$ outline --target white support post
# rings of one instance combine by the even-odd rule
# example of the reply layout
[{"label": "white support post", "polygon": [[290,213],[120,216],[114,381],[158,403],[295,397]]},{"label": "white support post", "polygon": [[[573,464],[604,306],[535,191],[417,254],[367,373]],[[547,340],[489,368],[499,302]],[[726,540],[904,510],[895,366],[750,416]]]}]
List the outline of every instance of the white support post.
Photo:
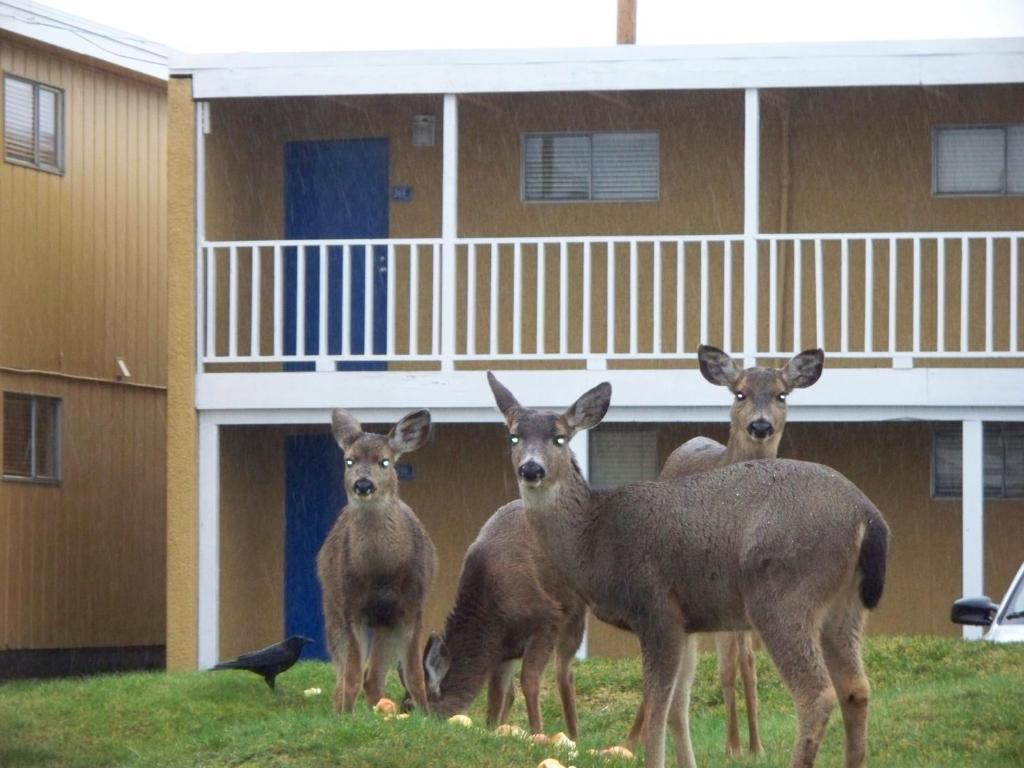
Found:
[{"label": "white support post", "polygon": [[[589,482],[589,430],[581,430],[571,440],[570,445],[575,457],[583,477]],[[588,628],[585,627],[582,639],[576,654],[577,660],[585,660],[588,656]]]},{"label": "white support post", "polygon": [[457,234],[458,140],[458,104],[456,94],[445,94],[443,106],[442,209],[442,261],[441,364],[442,370],[453,370],[456,338],[455,294],[456,288],[456,252],[455,241]]},{"label": "white support post", "polygon": [[[196,293],[196,321],[195,325],[196,373],[204,372],[203,357],[209,351],[206,347],[204,314],[206,310],[204,303],[205,294],[204,285],[205,277],[203,260],[205,233],[205,136],[209,121],[208,116],[209,102],[200,101],[195,104],[195,170],[195,227],[196,273],[195,279]],[[213,259],[212,249],[207,257]]]},{"label": "white support post", "polygon": [[199,418],[198,455],[198,531],[197,615],[197,639],[198,665],[200,669],[208,669],[218,662],[219,650],[219,592],[220,558],[219,533],[220,479],[219,426],[209,414],[201,412]]},{"label": "white support post", "polygon": [[[755,367],[758,338],[757,327],[758,290],[757,239],[759,234],[760,134],[759,91],[755,88],[747,88],[745,93],[744,192],[744,288],[743,321],[743,348],[744,366]],[[726,349],[730,342],[726,339]]]},{"label": "white support post", "polygon": [[[967,596],[984,594],[984,477],[983,422],[976,420],[965,420],[962,424],[962,482],[962,595]],[[963,626],[964,639],[980,639],[983,631],[980,627]]]}]

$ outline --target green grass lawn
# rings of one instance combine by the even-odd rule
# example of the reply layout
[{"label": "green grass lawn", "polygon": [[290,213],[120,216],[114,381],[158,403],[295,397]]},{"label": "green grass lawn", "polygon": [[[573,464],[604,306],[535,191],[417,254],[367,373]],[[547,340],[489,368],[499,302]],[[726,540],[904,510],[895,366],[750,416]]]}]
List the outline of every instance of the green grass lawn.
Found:
[{"label": "green grass lawn", "polygon": [[[481,727],[463,728],[417,715],[402,721],[384,721],[361,703],[354,715],[339,719],[331,711],[332,672],[326,663],[301,663],[279,678],[277,695],[269,692],[261,678],[246,672],[133,674],[44,682],[16,682],[0,685],[0,766],[351,766],[411,768],[431,766],[534,767],[546,756],[582,767],[632,764],[592,757],[585,750],[617,743],[625,735],[639,699],[640,662],[592,660],[576,665],[582,743],[574,760],[554,749],[493,735]],[[1003,646],[930,638],[870,640],[865,659],[874,690],[869,727],[869,761],[877,766],[1024,766],[1024,644]],[[791,703],[765,656],[759,656],[762,733],[767,755],[762,761],[725,759],[722,697],[716,681],[714,656],[702,656],[690,715],[695,749],[699,765],[786,766],[795,726]],[[836,709],[818,763],[824,766],[841,766],[842,732]],[[543,701],[546,732],[563,730],[556,692],[549,677]],[[522,697],[518,695],[511,722],[527,727]],[[477,725],[483,722],[483,695],[469,713]],[[321,686],[324,695],[306,698],[304,689]],[[394,698],[399,694],[394,674],[388,683]]]}]

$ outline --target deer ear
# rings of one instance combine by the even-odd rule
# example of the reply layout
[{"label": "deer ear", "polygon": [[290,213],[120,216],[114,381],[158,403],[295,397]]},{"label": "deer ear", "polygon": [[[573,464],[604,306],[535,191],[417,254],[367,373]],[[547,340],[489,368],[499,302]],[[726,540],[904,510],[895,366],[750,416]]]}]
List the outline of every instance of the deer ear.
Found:
[{"label": "deer ear", "polygon": [[497,406],[505,418],[509,423],[522,408],[513,394],[503,385],[499,382],[492,372],[488,371],[487,374],[488,382],[496,402]]},{"label": "deer ear", "polygon": [[719,386],[732,387],[741,371],[729,355],[716,347],[708,345],[699,345],[697,354],[700,370],[705,379],[711,383]]},{"label": "deer ear", "polygon": [[607,382],[603,382],[582,395],[562,416],[573,433],[596,426],[604,417],[610,404],[611,392],[611,385]]},{"label": "deer ear", "polygon": [[362,429],[360,423],[347,411],[343,409],[335,409],[332,413],[332,428],[334,436],[340,447],[344,450],[348,448],[362,433]]},{"label": "deer ear", "polygon": [[805,350],[794,357],[780,370],[790,389],[810,387],[821,377],[824,361],[824,354],[821,349]]},{"label": "deer ear", "polygon": [[397,455],[413,451],[421,447],[428,440],[431,424],[430,412],[426,410],[418,410],[405,416],[393,427],[388,436],[389,445]]},{"label": "deer ear", "polygon": [[424,670],[428,687],[436,691],[449,670],[451,661],[449,651],[442,637],[436,633],[431,633],[424,652]]}]

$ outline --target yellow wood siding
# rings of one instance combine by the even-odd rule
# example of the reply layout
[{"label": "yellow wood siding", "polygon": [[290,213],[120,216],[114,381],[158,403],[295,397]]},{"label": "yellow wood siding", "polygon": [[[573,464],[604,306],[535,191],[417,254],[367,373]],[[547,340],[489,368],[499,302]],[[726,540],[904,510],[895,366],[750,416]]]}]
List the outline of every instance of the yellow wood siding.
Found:
[{"label": "yellow wood siding", "polygon": [[158,81],[143,80],[88,65],[49,48],[23,43],[17,38],[0,34],[0,70],[64,90],[65,139],[65,171],[57,175],[0,161],[0,261],[3,277],[0,281],[0,360],[4,365],[110,379],[118,374],[116,358],[123,357],[135,381],[163,385],[166,380],[166,86]]},{"label": "yellow wood siding", "polygon": [[162,390],[0,373],[0,390],[62,398],[62,477],[58,485],[0,480],[0,649],[163,645],[165,632],[165,479],[164,450],[165,398]]},{"label": "yellow wood siding", "polygon": [[[63,479],[58,486],[0,481],[0,581],[0,648],[46,648],[164,644],[166,615],[165,538],[166,226],[166,84],[0,32],[0,74],[13,74],[64,90],[64,172],[56,175],[0,161],[0,389],[63,399]],[[117,383],[117,357],[123,358],[131,374],[130,384]],[[10,369],[39,371],[40,375],[13,373]]]}]

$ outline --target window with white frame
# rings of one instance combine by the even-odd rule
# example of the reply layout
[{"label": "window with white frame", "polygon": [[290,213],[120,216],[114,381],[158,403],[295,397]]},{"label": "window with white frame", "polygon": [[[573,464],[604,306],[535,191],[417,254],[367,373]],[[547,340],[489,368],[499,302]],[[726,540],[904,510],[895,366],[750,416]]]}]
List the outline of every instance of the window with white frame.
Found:
[{"label": "window with white frame", "polygon": [[[1024,423],[985,423],[983,431],[983,454],[984,493],[987,498],[1024,498]],[[934,433],[932,460],[932,497],[958,499],[962,497],[963,488],[962,483],[962,427],[956,426],[937,429]]]},{"label": "window with white frame", "polygon": [[4,157],[6,161],[47,171],[59,173],[63,172],[64,116],[64,94],[62,90],[40,83],[7,74],[4,78]]},{"label": "window with white frame", "polygon": [[537,133],[524,135],[522,151],[522,199],[527,202],[656,201],[659,196],[660,164],[658,132],[653,131],[633,131],[629,132],[565,133]]},{"label": "window with white frame", "polygon": [[652,426],[605,424],[591,430],[589,437],[589,482],[593,488],[610,488],[629,483],[656,479],[659,469],[658,459],[657,430]]},{"label": "window with white frame", "polygon": [[972,126],[942,126],[935,128],[933,138],[933,194],[955,196],[984,195],[1003,196],[1024,194],[1024,125],[976,125]]},{"label": "window with white frame", "polygon": [[8,480],[24,480],[46,482],[55,482],[60,479],[61,413],[61,400],[54,398],[7,392],[3,392],[3,479]]}]

